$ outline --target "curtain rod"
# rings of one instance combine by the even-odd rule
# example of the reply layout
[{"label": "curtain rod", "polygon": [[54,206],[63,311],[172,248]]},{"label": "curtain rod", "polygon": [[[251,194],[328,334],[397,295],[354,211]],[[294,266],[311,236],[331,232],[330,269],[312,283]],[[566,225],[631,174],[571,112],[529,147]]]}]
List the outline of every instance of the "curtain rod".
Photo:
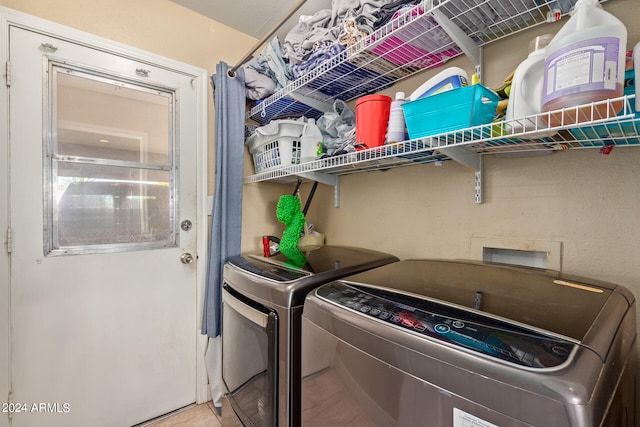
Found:
[{"label": "curtain rod", "polygon": [[270,31],[257,42],[254,46],[242,59],[242,60],[233,67],[227,72],[230,77],[235,77],[235,71],[247,61],[268,39],[270,39],[273,34],[278,31],[281,26],[307,1],[305,0],[300,0]]}]

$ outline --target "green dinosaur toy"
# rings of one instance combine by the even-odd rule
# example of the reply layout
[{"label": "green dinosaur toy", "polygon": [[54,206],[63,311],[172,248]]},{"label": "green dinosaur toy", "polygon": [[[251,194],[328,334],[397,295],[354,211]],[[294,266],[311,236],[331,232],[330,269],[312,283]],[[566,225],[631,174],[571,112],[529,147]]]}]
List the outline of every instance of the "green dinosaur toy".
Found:
[{"label": "green dinosaur toy", "polygon": [[304,265],[307,261],[306,257],[298,247],[298,245],[305,222],[305,217],[300,208],[300,201],[297,197],[290,195],[282,195],[278,201],[276,213],[278,221],[283,223],[285,227],[279,246],[279,250],[297,267]]}]

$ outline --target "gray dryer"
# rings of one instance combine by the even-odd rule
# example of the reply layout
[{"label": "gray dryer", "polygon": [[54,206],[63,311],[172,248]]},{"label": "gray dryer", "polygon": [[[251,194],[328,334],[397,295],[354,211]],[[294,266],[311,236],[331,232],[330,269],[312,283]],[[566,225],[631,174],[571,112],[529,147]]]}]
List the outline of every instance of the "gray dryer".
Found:
[{"label": "gray dryer", "polygon": [[361,248],[341,246],[322,246],[306,253],[306,263],[302,266],[295,266],[282,254],[265,258],[262,254],[246,254],[230,258],[224,267],[222,345],[222,376],[224,392],[222,403],[223,427],[245,426],[268,427],[300,427],[300,373],[301,343],[300,328],[302,309],[307,293],[322,284],[369,269],[398,261],[393,255]]}]

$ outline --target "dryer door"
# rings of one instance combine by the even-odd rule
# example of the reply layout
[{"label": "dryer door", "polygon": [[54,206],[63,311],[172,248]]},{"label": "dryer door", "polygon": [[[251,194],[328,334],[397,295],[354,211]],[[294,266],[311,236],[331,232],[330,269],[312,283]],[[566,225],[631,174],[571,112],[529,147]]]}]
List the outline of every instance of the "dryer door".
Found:
[{"label": "dryer door", "polygon": [[[277,347],[278,339],[277,330],[278,318],[277,313],[241,295],[232,289],[225,283],[223,287],[222,370],[222,376],[225,392],[223,403],[227,401],[243,425],[249,425],[259,427],[276,427],[277,389]],[[225,418],[229,414],[222,414]]]}]

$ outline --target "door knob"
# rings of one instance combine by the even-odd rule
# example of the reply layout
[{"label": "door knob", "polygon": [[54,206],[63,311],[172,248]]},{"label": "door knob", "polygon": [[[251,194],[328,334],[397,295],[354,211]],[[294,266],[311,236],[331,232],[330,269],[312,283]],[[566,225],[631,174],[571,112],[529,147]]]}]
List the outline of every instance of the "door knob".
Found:
[{"label": "door knob", "polygon": [[194,259],[192,255],[189,253],[183,253],[180,258],[181,262],[184,264],[189,264],[193,263]]}]

